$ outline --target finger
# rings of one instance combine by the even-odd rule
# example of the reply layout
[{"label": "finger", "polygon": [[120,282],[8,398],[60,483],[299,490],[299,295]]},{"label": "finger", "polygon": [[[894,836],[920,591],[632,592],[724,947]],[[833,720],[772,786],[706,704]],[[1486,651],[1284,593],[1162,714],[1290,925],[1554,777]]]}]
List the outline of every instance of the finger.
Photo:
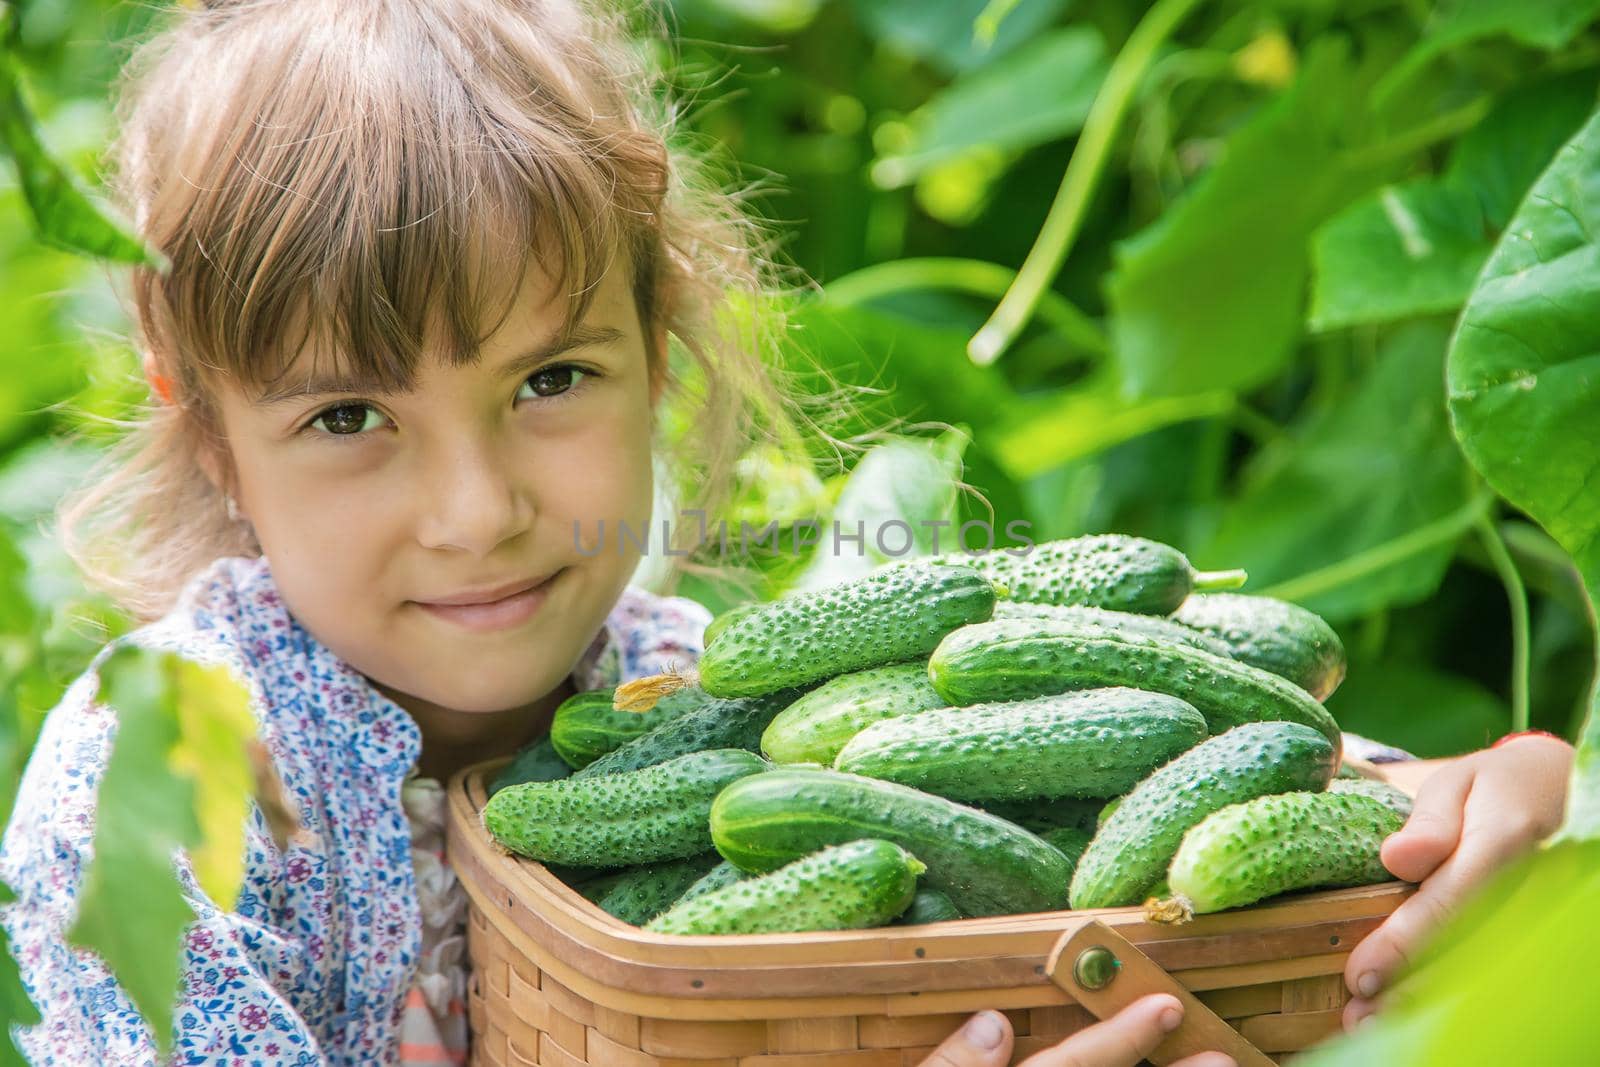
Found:
[{"label": "finger", "polygon": [[[1451,917],[1477,885],[1528,847],[1526,837],[1513,827],[1506,829],[1491,822],[1473,821],[1487,829],[1467,834],[1455,854],[1434,872],[1380,927],[1362,941],[1352,953],[1346,968],[1346,981],[1354,995],[1369,998],[1381,991],[1401,969],[1408,965],[1428,939]],[[1502,817],[1502,823],[1509,827],[1513,821]]]},{"label": "finger", "polygon": [[1059,1044],[1029,1057],[1018,1067],[1134,1067],[1159,1045],[1162,1039],[1182,1023],[1183,1007],[1176,997],[1166,994],[1153,994],[1135,1001],[1110,1018],[1076,1033]]},{"label": "finger", "polygon": [[1013,1040],[1010,1022],[1004,1015],[993,1011],[984,1011],[975,1015],[922,1061],[921,1067],[1003,1067],[1010,1062]]},{"label": "finger", "polygon": [[1364,1021],[1375,1013],[1377,1006],[1376,1000],[1362,997],[1355,997],[1348,1002],[1345,1007],[1342,1020],[1343,1029],[1348,1032],[1356,1030]]},{"label": "finger", "polygon": [[1387,839],[1382,845],[1380,855],[1385,865],[1397,878],[1420,883],[1442,864],[1457,847],[1461,835],[1463,811],[1474,780],[1475,771],[1471,764],[1446,768],[1436,773],[1423,784],[1417,795],[1413,812],[1401,829]]}]

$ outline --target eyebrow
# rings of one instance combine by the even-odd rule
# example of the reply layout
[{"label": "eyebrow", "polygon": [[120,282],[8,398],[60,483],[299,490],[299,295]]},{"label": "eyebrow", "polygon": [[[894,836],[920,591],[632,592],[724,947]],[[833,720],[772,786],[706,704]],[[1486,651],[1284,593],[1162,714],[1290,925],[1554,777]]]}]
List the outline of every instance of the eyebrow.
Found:
[{"label": "eyebrow", "polygon": [[[522,353],[501,368],[502,378],[531,373],[538,366],[572,350],[592,345],[612,343],[622,339],[625,334],[618,328],[578,325],[545,344]],[[374,380],[357,377],[325,375],[285,385],[267,392],[253,402],[259,407],[275,406],[302,399],[346,393],[365,393],[375,395],[394,395],[396,391],[381,388]]]}]

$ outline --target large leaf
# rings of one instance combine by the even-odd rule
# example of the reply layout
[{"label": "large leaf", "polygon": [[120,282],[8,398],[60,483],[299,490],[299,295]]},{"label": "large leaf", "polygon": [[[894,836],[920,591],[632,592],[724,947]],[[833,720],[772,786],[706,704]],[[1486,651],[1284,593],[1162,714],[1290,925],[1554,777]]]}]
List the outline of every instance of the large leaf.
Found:
[{"label": "large leaf", "polygon": [[1521,43],[1540,49],[1555,50],[1565,46],[1600,13],[1600,0],[1446,0],[1433,10],[1422,38],[1377,88],[1379,92],[1386,95],[1395,91],[1435,57],[1474,41],[1497,36],[1507,36]]},{"label": "large leaf", "polygon": [[[1239,566],[1250,573],[1250,590],[1285,596],[1335,619],[1427,598],[1437,587],[1457,541],[1476,517],[1468,472],[1451,438],[1443,402],[1442,373],[1446,333],[1438,323],[1418,323],[1397,333],[1382,349],[1367,379],[1343,401],[1288,437],[1260,451],[1247,474],[1240,496],[1228,505],[1213,540],[1194,554],[1206,567]],[[1393,556],[1384,550],[1398,542],[1415,549]],[[1373,561],[1370,567],[1348,565],[1363,558]],[[1414,536],[1435,529],[1438,536]]]},{"label": "large leaf", "polygon": [[40,239],[64,249],[112,260],[159,265],[164,261],[92,201],[80,180],[46,150],[25,99],[17,62],[11,53],[0,48],[0,140],[14,161]]},{"label": "large leaf", "polygon": [[1309,236],[1322,221],[1383,179],[1395,163],[1383,154],[1357,155],[1345,141],[1351,112],[1361,105],[1347,49],[1339,39],[1322,39],[1309,54],[1296,84],[1228,139],[1222,157],[1178,203],[1149,228],[1119,247],[1108,291],[1113,348],[1131,390],[1146,396],[1247,388],[1267,380],[1283,366],[1300,334]]},{"label": "large leaf", "polygon": [[[1448,363],[1450,408],[1457,436],[1474,466],[1497,491],[1541,524],[1576,559],[1593,602],[1600,601],[1600,431],[1595,415],[1600,405],[1600,287],[1600,118],[1597,114],[1564,146],[1530,191],[1487,264],[1458,324]],[[1582,837],[1600,836],[1600,716],[1591,713],[1580,748],[1565,833]]]},{"label": "large leaf", "polygon": [[1510,729],[1510,713],[1506,703],[1474,681],[1415,662],[1401,661],[1359,662],[1353,663],[1343,684],[1328,700],[1328,708],[1343,729],[1405,750],[1423,759],[1452,756],[1482,749]]},{"label": "large leaf", "polygon": [[118,725],[111,755],[99,785],[92,855],[69,940],[98,953],[149,1025],[160,1048],[170,1048],[173,1035],[172,1009],[181,977],[181,933],[195,917],[181,890],[173,864],[175,850],[188,849],[204,889],[222,907],[231,909],[242,876],[242,839],[251,775],[238,773],[255,726],[238,683],[225,667],[203,667],[172,656],[123,645],[102,660],[100,701],[116,709]]},{"label": "large leaf", "polygon": [[878,185],[891,188],[909,184],[929,169],[981,147],[1017,152],[1079,131],[1109,64],[1100,34],[1088,26],[1075,26],[1047,33],[999,61],[961,78],[910,115],[911,143],[875,162],[872,174]]},{"label": "large leaf", "polygon": [[1443,175],[1383,188],[1337,215],[1316,231],[1313,244],[1312,329],[1322,330],[1457,310],[1465,300],[1498,235],[1539,172],[1590,112],[1595,102],[1595,76],[1587,71],[1523,88],[1502,99],[1482,123],[1457,143]]},{"label": "large leaf", "polygon": [[919,0],[853,0],[854,12],[870,34],[904,52],[924,60],[949,74],[990,63],[1029,41],[1052,24],[1068,4],[1068,0],[1020,0],[999,23],[991,41],[974,31],[978,20],[988,5],[988,0],[944,0],[936,5]]}]

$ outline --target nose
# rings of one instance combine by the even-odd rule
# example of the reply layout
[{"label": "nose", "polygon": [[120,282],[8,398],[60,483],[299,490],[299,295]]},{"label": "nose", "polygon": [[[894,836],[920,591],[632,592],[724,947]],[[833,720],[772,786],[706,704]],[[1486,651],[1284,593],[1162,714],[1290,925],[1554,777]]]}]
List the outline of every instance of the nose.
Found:
[{"label": "nose", "polygon": [[485,557],[502,544],[530,529],[535,513],[531,488],[526,484],[516,463],[526,464],[528,457],[514,455],[509,442],[493,433],[481,432],[459,438],[437,462],[427,467],[427,475],[416,488],[422,516],[418,537],[424,547],[459,550]]}]

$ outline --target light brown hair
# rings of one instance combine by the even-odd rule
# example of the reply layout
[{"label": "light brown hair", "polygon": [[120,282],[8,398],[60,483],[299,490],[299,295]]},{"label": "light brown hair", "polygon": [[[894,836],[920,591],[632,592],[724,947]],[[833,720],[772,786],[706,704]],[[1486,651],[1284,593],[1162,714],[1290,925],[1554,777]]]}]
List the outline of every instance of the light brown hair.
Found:
[{"label": "light brown hair", "polygon": [[338,351],[345,371],[397,390],[410,389],[427,342],[447,366],[467,365],[510,307],[493,303],[535,258],[572,295],[571,322],[615,255],[626,255],[646,336],[663,327],[672,340],[665,403],[693,412],[693,431],[678,435],[666,460],[675,486],[693,490],[680,505],[715,512],[729,492],[736,459],[759,439],[796,451],[827,435],[784,373],[767,364],[783,330],[772,299],[778,281],[759,228],[672,135],[673,114],[634,28],[614,11],[576,0],[237,0],[186,9],[134,51],[118,85],[118,135],[110,151],[110,189],[145,241],[171,259],[171,271],[131,270],[131,301],[140,352],[170,384],[172,402],[143,407],[83,489],[66,498],[58,512],[60,540],[87,580],[138,622],[164,615],[190,577],[218,556],[260,554],[247,524],[232,521],[197,457],[226,454],[212,387],[220,374],[259,394],[277,380],[306,345]]}]

